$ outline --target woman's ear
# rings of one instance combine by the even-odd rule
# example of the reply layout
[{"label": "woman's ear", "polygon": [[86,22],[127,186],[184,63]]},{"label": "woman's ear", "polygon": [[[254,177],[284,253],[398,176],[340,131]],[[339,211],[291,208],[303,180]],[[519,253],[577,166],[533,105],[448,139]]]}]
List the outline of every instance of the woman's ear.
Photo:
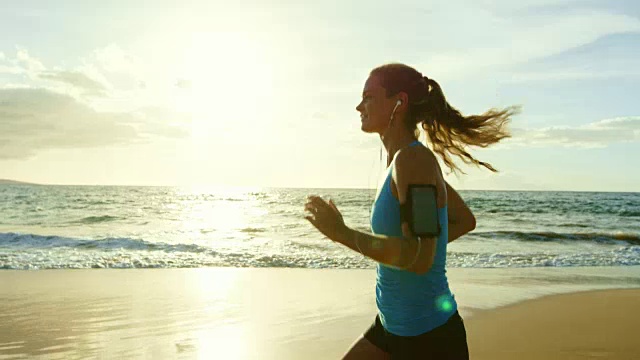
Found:
[{"label": "woman's ear", "polygon": [[404,92],[400,92],[399,94],[398,92],[398,100],[402,102],[401,103],[398,108],[398,110],[407,108],[409,103],[408,94]]}]

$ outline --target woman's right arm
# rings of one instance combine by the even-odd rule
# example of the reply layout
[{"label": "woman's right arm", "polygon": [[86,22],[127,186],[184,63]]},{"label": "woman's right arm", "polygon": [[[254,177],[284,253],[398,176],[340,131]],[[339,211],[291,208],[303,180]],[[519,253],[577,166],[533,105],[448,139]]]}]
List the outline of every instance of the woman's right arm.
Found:
[{"label": "woman's right arm", "polygon": [[476,220],[474,215],[462,199],[455,189],[452,188],[448,182],[446,182],[447,194],[448,218],[448,225],[449,237],[448,242],[452,242],[463,235],[475,229],[476,225]]}]

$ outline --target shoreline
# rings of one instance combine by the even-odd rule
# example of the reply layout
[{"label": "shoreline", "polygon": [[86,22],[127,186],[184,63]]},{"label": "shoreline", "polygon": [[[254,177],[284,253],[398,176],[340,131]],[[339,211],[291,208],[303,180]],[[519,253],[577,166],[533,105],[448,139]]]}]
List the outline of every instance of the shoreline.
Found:
[{"label": "shoreline", "polygon": [[[547,296],[607,290],[640,288],[640,265],[626,266],[562,267],[480,268],[447,268],[447,275],[449,285],[463,314],[468,316],[474,313],[496,309],[527,301],[543,298]],[[361,283],[369,283],[368,296],[375,298],[375,269],[323,268],[251,267],[222,267],[182,268],[93,268],[27,269],[23,270],[9,269],[0,269],[0,283],[4,283],[11,287],[24,281],[30,282],[30,277],[42,274],[46,277],[52,276],[57,282],[57,276],[52,274],[83,278],[95,275],[108,278],[117,278],[120,273],[135,274],[137,278],[152,277],[155,272],[161,273],[166,272],[180,274],[186,278],[192,277],[196,273],[198,277],[215,276],[220,273],[235,277],[249,277],[253,274],[259,274],[264,277],[270,273],[276,274],[302,275],[306,273],[321,274],[331,278],[330,273],[348,273],[353,286],[362,292]]]}]

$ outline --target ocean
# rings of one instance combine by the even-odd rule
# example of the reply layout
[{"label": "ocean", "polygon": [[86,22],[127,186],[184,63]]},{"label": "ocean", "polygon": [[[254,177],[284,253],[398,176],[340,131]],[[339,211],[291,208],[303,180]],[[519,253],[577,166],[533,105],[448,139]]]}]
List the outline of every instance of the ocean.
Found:
[{"label": "ocean", "polygon": [[[0,185],[0,269],[119,268],[266,267],[331,268],[373,268],[376,264],[359,254],[326,239],[305,220],[303,208],[307,195],[314,194],[333,199],[350,227],[369,231],[369,218],[375,190],[348,189],[226,188],[204,188],[93,186]],[[459,191],[477,218],[477,229],[448,245],[448,267],[479,267],[480,268],[610,266],[640,265],[640,193],[481,191]]]}]

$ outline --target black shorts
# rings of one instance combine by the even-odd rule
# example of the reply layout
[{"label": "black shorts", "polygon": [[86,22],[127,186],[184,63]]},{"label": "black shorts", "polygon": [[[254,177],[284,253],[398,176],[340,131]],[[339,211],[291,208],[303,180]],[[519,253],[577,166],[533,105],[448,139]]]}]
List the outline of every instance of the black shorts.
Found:
[{"label": "black shorts", "polygon": [[377,347],[391,355],[392,359],[429,359],[468,360],[469,356],[466,338],[466,333],[463,321],[458,312],[455,312],[446,323],[432,330],[420,335],[414,336],[399,336],[386,331],[377,315],[375,321],[363,336]]}]

